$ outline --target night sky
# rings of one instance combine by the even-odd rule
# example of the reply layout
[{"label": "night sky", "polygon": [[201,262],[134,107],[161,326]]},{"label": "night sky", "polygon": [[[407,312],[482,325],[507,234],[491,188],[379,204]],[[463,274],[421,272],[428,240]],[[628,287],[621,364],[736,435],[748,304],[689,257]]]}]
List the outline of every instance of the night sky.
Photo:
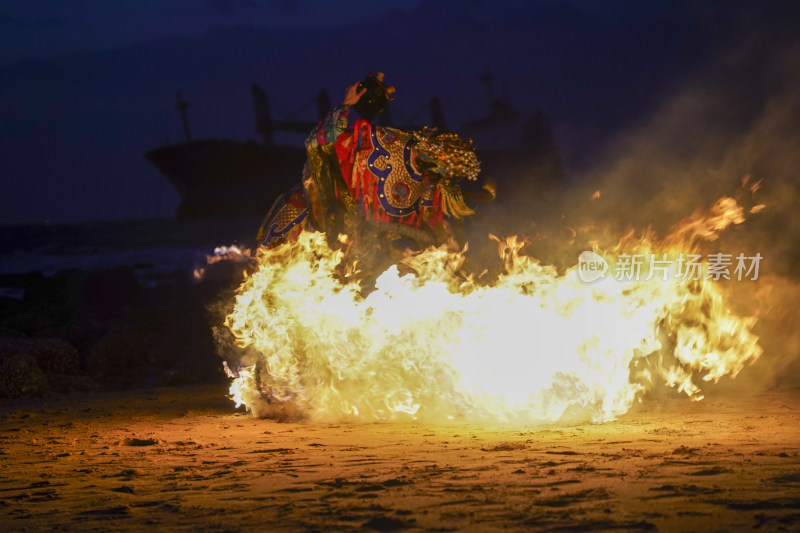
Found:
[{"label": "night sky", "polygon": [[[184,138],[174,96],[179,91],[190,104],[189,120],[194,138],[256,139],[249,86],[256,81],[268,92],[274,118],[315,119],[314,95],[324,86],[336,103],[347,85],[371,71],[383,71],[398,91],[392,117],[405,122],[426,121],[428,99],[439,95],[449,127],[487,114],[488,100],[479,76],[488,67],[496,77],[496,87],[521,111],[543,110],[550,117],[570,183],[580,179],[602,155],[611,139],[645,121],[659,104],[708,71],[723,68],[738,44],[747,39],[772,39],[783,48],[798,32],[798,10],[787,2],[595,2],[586,0],[554,1],[351,2],[234,0],[109,2],[102,0],[3,2],[0,13],[0,225],[172,216],[180,198],[168,182],[142,156],[147,150]],[[748,95],[762,87],[755,81],[739,84],[734,105],[747,107]],[[282,134],[277,141],[300,145],[303,136]]]}]

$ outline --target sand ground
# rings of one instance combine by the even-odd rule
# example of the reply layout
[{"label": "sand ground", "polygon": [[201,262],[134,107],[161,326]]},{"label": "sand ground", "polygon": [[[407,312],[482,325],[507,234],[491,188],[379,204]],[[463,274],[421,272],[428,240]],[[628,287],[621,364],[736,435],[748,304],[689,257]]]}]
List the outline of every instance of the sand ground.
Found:
[{"label": "sand ground", "polygon": [[233,407],[223,386],[192,386],[5,402],[0,405],[0,529],[14,531],[67,530],[348,531],[477,531],[514,530],[556,531],[659,530],[665,531],[800,530],[800,397],[777,392],[746,398],[692,402],[680,398],[646,402],[614,423],[564,426],[492,427],[474,424],[435,426],[419,424],[310,425],[255,419]]}]

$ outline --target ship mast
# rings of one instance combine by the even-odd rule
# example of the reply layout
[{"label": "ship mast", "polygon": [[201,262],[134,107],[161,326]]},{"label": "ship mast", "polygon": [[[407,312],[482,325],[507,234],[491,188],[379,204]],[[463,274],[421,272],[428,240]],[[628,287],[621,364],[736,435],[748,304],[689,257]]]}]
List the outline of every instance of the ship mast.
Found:
[{"label": "ship mast", "polygon": [[438,96],[434,96],[429,103],[429,110],[432,125],[440,132],[446,131],[446,127],[445,123],[444,114],[441,102]]},{"label": "ship mast", "polygon": [[186,141],[188,143],[192,141],[188,123],[187,112],[189,105],[187,102],[182,99],[181,93],[176,93],[177,101],[176,109],[180,112]]},{"label": "ship mast", "polygon": [[323,121],[330,111],[331,107],[330,98],[327,91],[323,87],[319,92],[316,98],[317,104],[319,119]]},{"label": "ship mast", "polygon": [[490,109],[490,114],[495,100],[494,96],[492,83],[494,78],[490,71],[489,67],[487,66],[483,75],[482,74],[479,80],[486,84],[488,92],[489,105]]},{"label": "ship mast", "polygon": [[263,145],[268,148],[273,148],[275,144],[274,139],[274,126],[266,94],[260,86],[255,83],[252,84],[251,92],[254,105],[256,120],[256,131],[261,134]]}]

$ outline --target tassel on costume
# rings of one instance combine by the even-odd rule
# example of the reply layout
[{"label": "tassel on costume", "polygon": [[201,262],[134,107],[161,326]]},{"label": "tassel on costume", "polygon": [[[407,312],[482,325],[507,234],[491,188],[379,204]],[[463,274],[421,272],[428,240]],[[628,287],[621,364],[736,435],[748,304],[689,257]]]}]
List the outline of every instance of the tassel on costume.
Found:
[{"label": "tassel on costume", "polygon": [[442,181],[439,185],[442,194],[441,206],[445,215],[458,219],[475,214],[475,211],[468,207],[465,202],[459,186],[449,181]]}]

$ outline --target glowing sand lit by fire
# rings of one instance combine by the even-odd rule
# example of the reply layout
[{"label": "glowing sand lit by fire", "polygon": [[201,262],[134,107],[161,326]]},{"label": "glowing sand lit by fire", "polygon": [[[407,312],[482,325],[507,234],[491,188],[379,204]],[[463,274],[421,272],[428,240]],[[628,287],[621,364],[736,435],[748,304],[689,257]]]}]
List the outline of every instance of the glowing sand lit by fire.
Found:
[{"label": "glowing sand lit by fire", "polygon": [[[258,253],[259,269],[240,286],[235,308],[225,321],[241,346],[250,350],[231,385],[232,398],[259,416],[277,416],[286,410],[313,421],[417,419],[440,421],[452,419],[527,422],[585,419],[608,421],[626,412],[645,389],[667,384],[695,399],[702,398],[698,382],[715,381],[725,375],[734,375],[762,352],[751,329],[756,319],[734,315],[725,303],[722,289],[711,280],[659,279],[621,282],[608,278],[589,285],[577,278],[575,267],[559,272],[519,253],[521,247],[514,238],[498,244],[505,267],[498,279],[485,283],[459,273],[464,255],[432,249],[407,259],[414,274],[402,275],[392,266],[377,279],[374,290],[365,295],[357,281],[343,281],[335,274],[342,253],[329,249],[322,234],[306,233],[296,242]],[[709,212],[688,218],[659,244],[648,238],[621,244],[617,252],[647,251],[674,255],[692,248],[699,238],[711,239],[729,224],[742,222],[742,209],[731,199],[723,198]]]}]

